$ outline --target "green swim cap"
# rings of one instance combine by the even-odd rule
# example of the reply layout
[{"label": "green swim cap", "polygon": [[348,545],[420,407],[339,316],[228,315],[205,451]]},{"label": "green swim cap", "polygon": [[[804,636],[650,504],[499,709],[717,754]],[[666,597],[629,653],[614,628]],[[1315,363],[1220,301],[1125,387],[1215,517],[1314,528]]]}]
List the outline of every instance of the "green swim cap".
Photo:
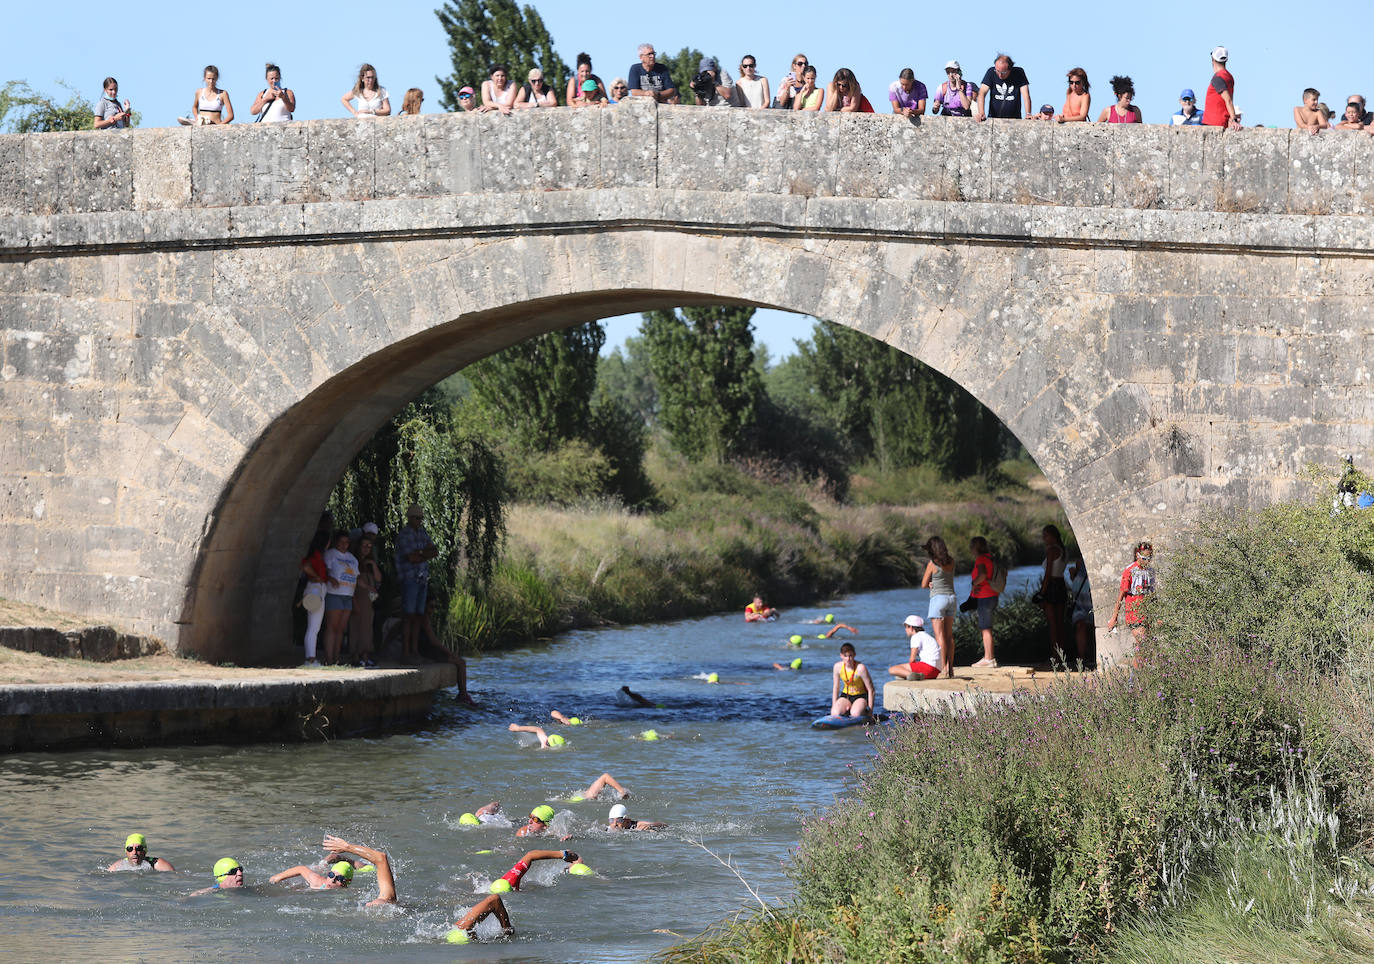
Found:
[{"label": "green swim cap", "polygon": [[459,819],[460,825],[472,826],[475,825],[480,825],[480,820],[474,813],[466,812],[461,815]]},{"label": "green swim cap", "polygon": [[553,819],[555,812],[553,808],[547,805],[541,805],[536,807],[530,812],[530,816],[534,817],[547,824]]},{"label": "green swim cap", "polygon": [[803,641],[803,636],[796,634],[789,637],[789,643],[793,645],[800,645]]},{"label": "green swim cap", "polygon": [[220,879],[228,875],[241,866],[234,858],[225,857],[219,860],[214,864],[213,873],[216,880]]},{"label": "green swim cap", "polygon": [[568,866],[568,873],[572,875],[581,876],[590,876],[594,875],[594,871],[589,867],[582,863],[574,863]]},{"label": "green swim cap", "polygon": [[493,852],[491,849],[485,849],[481,850],[474,852],[479,855],[490,854]]},{"label": "green swim cap", "polygon": [[713,672],[708,675],[707,680],[708,683],[719,683],[719,674]]},{"label": "green swim cap", "polygon": [[489,892],[495,894],[503,894],[511,892],[512,888],[511,884],[503,878],[499,878],[491,883],[489,887]]},{"label": "green swim cap", "polygon": [[798,657],[791,661],[790,666],[792,669],[797,670],[801,668],[803,663],[802,658]]},{"label": "green swim cap", "polygon": [[146,846],[146,839],[144,835],[140,833],[131,833],[126,837],[125,846],[126,848],[134,846]]},{"label": "green swim cap", "polygon": [[655,741],[659,739],[659,736],[654,729],[648,729],[640,734],[641,738],[646,741]]},{"label": "green swim cap", "polygon": [[823,634],[818,634],[816,638],[819,639],[823,640],[828,639],[827,634],[821,633]]},{"label": "green swim cap", "polygon": [[467,932],[457,928],[453,928],[446,934],[445,939],[447,943],[454,944],[465,944],[469,942],[470,938]]},{"label": "green swim cap", "polygon": [[571,717],[568,721],[568,725],[582,725],[582,721],[577,717]]},{"label": "green swim cap", "polygon": [[557,733],[549,735],[548,740],[548,744],[551,746],[561,746],[566,743],[566,739]]},{"label": "green swim cap", "polygon": [[828,613],[825,617],[825,623],[829,624],[834,622],[835,618],[833,614]]},{"label": "green swim cap", "polygon": [[347,861],[339,861],[331,866],[330,869],[337,877],[341,877],[346,881],[351,881],[354,875],[354,867]]},{"label": "green swim cap", "polygon": [[569,802],[581,802],[585,801],[585,797],[580,794],[574,794],[568,798]]}]

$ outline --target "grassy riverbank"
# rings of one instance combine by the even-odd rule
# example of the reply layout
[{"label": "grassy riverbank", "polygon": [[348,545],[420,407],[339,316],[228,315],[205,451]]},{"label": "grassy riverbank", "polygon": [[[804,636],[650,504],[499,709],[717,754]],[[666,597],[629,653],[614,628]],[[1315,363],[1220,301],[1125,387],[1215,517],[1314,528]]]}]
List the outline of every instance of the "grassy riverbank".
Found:
[{"label": "grassy riverbank", "polygon": [[470,651],[516,643],[576,627],[677,618],[743,607],[757,592],[778,606],[802,605],[852,591],[904,586],[918,583],[924,559],[921,545],[933,534],[943,534],[965,569],[969,566],[968,537],[984,533],[1009,565],[1040,559],[1038,530],[1049,522],[1068,530],[1060,504],[1024,463],[1010,463],[992,479],[943,484],[920,472],[856,477],[852,503],[838,504],[813,485],[774,480],[762,481],[734,466],[693,464],[658,451],[645,464],[663,509],[655,513],[633,513],[611,503],[564,508],[517,505],[509,510],[509,542],[490,589],[481,597],[459,593],[449,606],[448,633],[457,646]]},{"label": "grassy riverbank", "polygon": [[791,868],[798,896],[785,906],[757,910],[663,954],[668,961],[1139,962],[1217,960],[1284,962],[1368,959],[1372,951],[1369,844],[1374,815],[1374,513],[1331,514],[1326,504],[1280,506],[1256,517],[1213,519],[1199,527],[1194,543],[1164,558],[1163,587],[1152,608],[1158,637],[1146,647],[1141,668],[1055,686],[1045,695],[963,716],[893,727],[849,797],[807,820]]}]

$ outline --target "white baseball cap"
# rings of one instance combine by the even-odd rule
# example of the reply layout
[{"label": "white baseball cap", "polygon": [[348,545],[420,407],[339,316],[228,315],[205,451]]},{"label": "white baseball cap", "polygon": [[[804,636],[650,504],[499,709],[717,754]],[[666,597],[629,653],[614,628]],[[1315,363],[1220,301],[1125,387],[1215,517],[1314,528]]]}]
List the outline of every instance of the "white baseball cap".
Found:
[{"label": "white baseball cap", "polygon": [[362,528],[362,532],[365,533],[375,535],[379,534],[379,526],[374,522],[366,522]]},{"label": "white baseball cap", "polygon": [[1211,59],[1216,62],[1221,63],[1227,62],[1228,58],[1228,52],[1226,47],[1222,46],[1215,46],[1211,52]]},{"label": "white baseball cap", "polygon": [[919,629],[923,627],[924,622],[921,616],[912,614],[914,615],[908,615],[904,621],[904,625]]},{"label": "white baseball cap", "polygon": [[944,68],[946,71],[953,70],[961,72],[961,66],[957,60],[951,60],[946,63]]},{"label": "white baseball cap", "polygon": [[627,817],[627,807],[623,804],[616,804],[610,809],[608,819],[613,820]]}]

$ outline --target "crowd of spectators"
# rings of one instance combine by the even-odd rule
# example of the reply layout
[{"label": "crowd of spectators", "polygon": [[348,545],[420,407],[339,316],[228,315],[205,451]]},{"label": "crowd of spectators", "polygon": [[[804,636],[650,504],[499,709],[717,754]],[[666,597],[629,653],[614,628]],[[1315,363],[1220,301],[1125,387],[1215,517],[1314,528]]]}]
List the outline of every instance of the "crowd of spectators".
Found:
[{"label": "crowd of spectators", "polygon": [[[519,110],[556,107],[606,107],[642,97],[666,104],[690,103],[698,106],[869,113],[876,111],[851,68],[841,67],[822,85],[818,68],[801,52],[792,59],[775,89],[752,54],[740,58],[738,80],[712,56],[702,57],[684,90],[657,57],[653,44],[643,43],[624,77],[615,77],[608,86],[594,71],[589,54],[578,53],[575,72],[560,95],[536,67],[518,84],[505,63],[495,63],[476,89],[465,84],[457,94],[458,111],[512,113]],[[1060,108],[1049,102],[1034,110],[1027,72],[1005,53],[999,53],[977,84],[967,80],[957,59],[944,64],[945,77],[932,95],[908,66],[887,86],[891,113],[914,119],[927,114],[974,119],[1026,119],[1057,123],[1091,123],[1092,95],[1086,70],[1076,66],[1067,71],[1065,100]],[[1219,45],[1210,51],[1212,74],[1200,103],[1192,88],[1183,89],[1171,125],[1240,128],[1242,113],[1235,101],[1236,82],[1228,67],[1229,50]],[[1301,104],[1293,109],[1294,126],[1315,134],[1328,129],[1374,131],[1374,120],[1361,94],[1351,94],[1339,120],[1314,88],[1307,88]],[[190,114],[177,119],[185,125],[229,124],[235,117],[229,94],[218,87],[219,70],[212,65],[205,68],[203,86],[194,93]],[[350,114],[361,119],[391,116],[391,101],[372,64],[361,64],[355,84],[340,99]],[[280,67],[267,64],[264,85],[251,108],[255,122],[290,121],[296,108],[296,93],[282,85]],[[1097,114],[1097,123],[1143,124],[1130,76],[1113,76],[1110,81],[1114,101]],[[129,100],[119,102],[117,80],[107,77],[94,115],[97,130],[127,127],[131,114]],[[419,114],[424,95],[419,88],[409,88],[402,101],[400,114]]]}]

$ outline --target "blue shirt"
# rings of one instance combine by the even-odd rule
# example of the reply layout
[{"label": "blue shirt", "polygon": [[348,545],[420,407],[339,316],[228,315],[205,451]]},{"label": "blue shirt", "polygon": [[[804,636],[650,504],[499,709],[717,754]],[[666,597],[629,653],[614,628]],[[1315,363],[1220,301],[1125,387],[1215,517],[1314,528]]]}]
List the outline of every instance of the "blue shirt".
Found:
[{"label": "blue shirt", "polygon": [[630,67],[627,82],[630,91],[639,90],[650,90],[660,92],[675,91],[676,87],[666,66],[658,62],[647,72],[639,62]]},{"label": "blue shirt", "polygon": [[1200,126],[1202,123],[1203,111],[1196,108],[1190,117],[1186,117],[1181,109],[1172,115],[1172,126]]},{"label": "blue shirt", "polygon": [[413,552],[426,550],[434,545],[424,527],[415,528],[407,524],[398,533],[396,539],[395,561],[399,578],[404,582],[416,582],[427,583],[429,572],[429,564],[427,560],[419,563],[411,563],[407,557]]}]

